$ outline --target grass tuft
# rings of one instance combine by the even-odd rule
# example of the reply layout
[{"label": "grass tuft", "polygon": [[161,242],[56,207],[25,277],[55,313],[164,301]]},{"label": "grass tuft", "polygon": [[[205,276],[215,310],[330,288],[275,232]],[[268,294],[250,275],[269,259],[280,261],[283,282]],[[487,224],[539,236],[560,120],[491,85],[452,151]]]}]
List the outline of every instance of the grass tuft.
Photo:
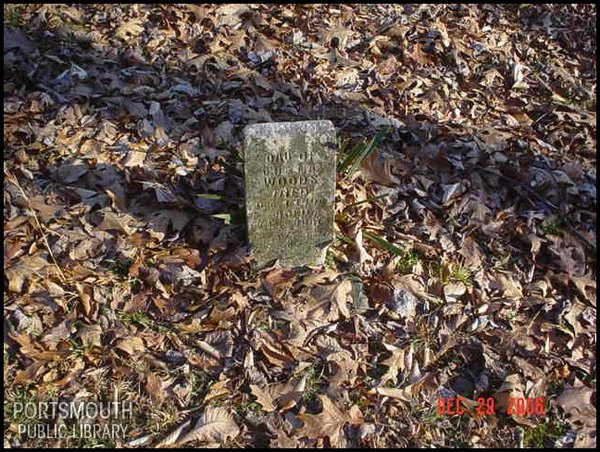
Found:
[{"label": "grass tuft", "polygon": [[531,428],[527,428],[524,433],[523,442],[525,447],[540,448],[552,447],[553,443],[565,433],[566,429],[564,426],[560,426],[555,422],[547,422],[541,423]]},{"label": "grass tuft", "polygon": [[305,402],[312,403],[316,400],[316,396],[326,385],[323,378],[323,372],[324,368],[319,363],[315,363],[306,370],[306,384],[304,392],[302,396]]},{"label": "grass tuft", "polygon": [[466,285],[472,285],[472,275],[470,270],[461,263],[458,262],[454,263],[445,263],[430,263],[429,270],[430,275],[438,279],[443,286],[451,282],[461,282]]},{"label": "grass tuft", "polygon": [[547,218],[542,222],[541,227],[542,230],[545,235],[551,235],[562,236],[563,232],[560,226],[560,221],[556,219],[552,218]]},{"label": "grass tuft", "polygon": [[407,251],[401,256],[396,268],[400,274],[407,274],[412,273],[415,265],[421,260],[419,255],[413,251]]},{"label": "grass tuft", "polygon": [[24,25],[24,23],[22,15],[25,10],[25,6],[21,5],[3,5],[4,26],[5,25],[11,28],[22,28]]}]

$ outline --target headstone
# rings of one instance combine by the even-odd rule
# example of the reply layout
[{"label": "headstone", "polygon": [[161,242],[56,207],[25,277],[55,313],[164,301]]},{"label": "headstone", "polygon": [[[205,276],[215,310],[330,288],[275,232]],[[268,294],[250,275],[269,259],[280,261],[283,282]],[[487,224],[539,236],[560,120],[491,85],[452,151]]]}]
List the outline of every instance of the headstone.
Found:
[{"label": "headstone", "polygon": [[327,247],[333,240],[333,232],[336,161],[335,157],[336,137],[334,125],[329,121],[320,120],[316,121],[269,123],[249,125],[244,130],[246,206],[249,242],[258,265],[262,266],[277,258],[283,266],[293,267],[305,265],[320,265],[324,264]]}]

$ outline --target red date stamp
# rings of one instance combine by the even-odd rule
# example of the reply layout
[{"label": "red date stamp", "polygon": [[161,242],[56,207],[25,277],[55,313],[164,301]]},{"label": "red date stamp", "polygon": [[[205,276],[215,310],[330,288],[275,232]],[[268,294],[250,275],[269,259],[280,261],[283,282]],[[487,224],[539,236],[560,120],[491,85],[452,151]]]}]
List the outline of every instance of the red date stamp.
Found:
[{"label": "red date stamp", "polygon": [[[508,415],[529,416],[535,415],[537,416],[545,414],[546,410],[546,405],[543,397],[528,398],[518,397],[516,398],[508,397],[503,413]],[[459,396],[455,398],[438,398],[436,403],[438,415],[463,415],[467,410],[464,398]],[[495,415],[497,411],[496,400],[492,397],[481,397],[476,400],[477,404],[473,411],[479,415]]]}]

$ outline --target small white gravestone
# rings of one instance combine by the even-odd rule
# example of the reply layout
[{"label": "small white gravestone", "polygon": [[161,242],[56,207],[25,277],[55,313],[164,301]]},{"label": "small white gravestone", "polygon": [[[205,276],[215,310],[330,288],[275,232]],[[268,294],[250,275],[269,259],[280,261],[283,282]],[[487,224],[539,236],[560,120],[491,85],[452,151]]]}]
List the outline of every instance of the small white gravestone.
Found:
[{"label": "small white gravestone", "polygon": [[336,137],[334,125],[329,121],[320,120],[316,121],[269,123],[249,125],[244,130],[244,152],[246,203],[249,242],[258,265],[262,266],[276,259],[284,266],[320,265],[324,263],[327,246],[333,241],[333,233],[336,160]]}]

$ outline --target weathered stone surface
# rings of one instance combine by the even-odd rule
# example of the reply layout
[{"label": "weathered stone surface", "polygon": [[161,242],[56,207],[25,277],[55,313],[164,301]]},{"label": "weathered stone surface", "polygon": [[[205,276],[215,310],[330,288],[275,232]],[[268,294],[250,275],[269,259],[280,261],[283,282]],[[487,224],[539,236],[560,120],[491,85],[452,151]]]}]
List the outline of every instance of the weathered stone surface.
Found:
[{"label": "weathered stone surface", "polygon": [[320,265],[324,263],[326,249],[333,239],[335,180],[335,159],[336,139],[334,125],[329,121],[314,121],[270,123],[249,125],[244,130],[246,205],[249,240],[258,265],[262,266],[278,258],[283,266]]}]

